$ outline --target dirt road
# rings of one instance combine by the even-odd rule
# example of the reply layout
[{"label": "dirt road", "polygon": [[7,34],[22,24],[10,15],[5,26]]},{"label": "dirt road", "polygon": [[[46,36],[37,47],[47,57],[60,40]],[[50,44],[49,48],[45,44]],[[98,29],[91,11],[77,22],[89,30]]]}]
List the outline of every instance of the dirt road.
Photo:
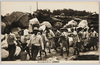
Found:
[{"label": "dirt road", "polygon": [[[92,51],[80,52],[80,55],[76,56],[77,55],[73,55],[73,51],[74,53],[73,48],[70,48],[70,52],[68,53],[70,53],[68,57],[65,51],[63,55],[64,56],[60,56],[60,50],[58,53],[53,49],[51,49],[51,53],[47,53],[47,57],[45,58],[43,58],[43,60],[52,61],[50,60],[54,61],[58,60],[61,61],[74,60],[99,60],[99,50],[95,51]],[[39,54],[37,55],[39,56]],[[47,50],[47,52],[48,52],[48,51]],[[40,57],[38,57],[38,58],[39,58]]]},{"label": "dirt road", "polygon": [[[51,49],[51,53],[48,53],[48,50],[46,48],[47,56],[46,58],[44,54],[42,54],[42,58],[43,56],[42,60],[40,60],[40,54],[38,52],[37,61],[61,61],[75,60],[99,60],[99,50],[95,51],[92,51],[80,52],[80,55],[76,56],[77,55],[73,55],[73,51],[74,53],[73,48],[70,48],[69,52],[70,50],[69,55],[68,57],[65,51],[64,52],[63,56],[60,56],[60,50],[58,48],[59,52],[58,53],[53,49]],[[27,59],[28,61],[32,61],[33,60],[29,60],[29,56],[27,54]],[[18,61],[22,61],[19,59],[15,60]],[[64,50],[65,50],[65,49],[64,48]]]}]

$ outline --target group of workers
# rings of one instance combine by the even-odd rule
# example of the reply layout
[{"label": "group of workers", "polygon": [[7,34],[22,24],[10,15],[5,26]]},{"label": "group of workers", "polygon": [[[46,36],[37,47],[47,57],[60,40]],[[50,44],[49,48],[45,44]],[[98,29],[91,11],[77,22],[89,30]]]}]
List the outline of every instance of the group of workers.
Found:
[{"label": "group of workers", "polygon": [[[31,28],[31,30],[30,32],[28,28],[23,31],[22,30],[18,32],[19,36],[18,38],[13,32],[10,32],[8,35],[7,41],[8,45],[8,47],[9,55],[8,60],[13,60],[15,59],[14,56],[16,48],[16,46],[19,46],[24,53],[26,50],[29,56],[30,60],[36,60],[36,58],[38,54],[39,51],[40,53],[40,58],[43,51],[44,52],[46,57],[47,56],[46,52],[47,53],[46,49],[48,48],[48,52],[51,53],[51,49],[53,49],[58,53],[59,50],[56,48],[60,48],[61,53],[60,54],[62,57],[63,55],[63,51],[64,53],[63,49],[65,46],[66,50],[66,52],[67,54],[65,55],[69,56],[69,48],[72,46],[74,48],[74,52],[73,55],[77,55],[75,54],[79,55],[79,52],[83,50],[83,49],[87,50],[85,49],[91,49],[92,46],[94,50],[95,46],[97,50],[98,48],[98,44],[97,46],[98,40],[98,33],[93,29],[95,28],[91,28],[89,31],[88,28],[80,28],[76,27],[68,28],[59,28],[61,29],[53,28],[49,28],[45,26],[45,29],[41,29],[39,24],[33,24]],[[16,44],[15,45],[15,40],[18,43]]]}]

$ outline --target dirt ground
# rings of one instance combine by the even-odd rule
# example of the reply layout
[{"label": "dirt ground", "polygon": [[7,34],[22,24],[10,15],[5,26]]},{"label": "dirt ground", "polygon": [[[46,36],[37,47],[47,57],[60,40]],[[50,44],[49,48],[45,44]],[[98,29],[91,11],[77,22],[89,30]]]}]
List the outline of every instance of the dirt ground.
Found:
[{"label": "dirt ground", "polygon": [[[42,60],[40,60],[40,54],[38,52],[37,61],[99,60],[99,50],[96,50],[96,51],[95,50],[93,51],[93,50],[92,51],[80,52],[80,54],[77,56],[76,55],[73,55],[73,53],[74,52],[72,47],[70,47],[70,50],[69,50],[70,52],[69,52],[69,56],[67,56],[66,52],[64,51],[63,56],[60,56],[60,50],[58,48],[59,52],[57,52],[54,49],[51,49],[51,53],[48,53],[48,49],[46,49],[46,52],[47,52],[47,57],[45,57],[44,53],[42,54]],[[27,55],[27,59],[28,61],[31,61],[31,60],[29,60],[29,56]],[[22,61],[20,59],[18,59],[16,61]],[[64,50],[65,50],[65,49]]]}]

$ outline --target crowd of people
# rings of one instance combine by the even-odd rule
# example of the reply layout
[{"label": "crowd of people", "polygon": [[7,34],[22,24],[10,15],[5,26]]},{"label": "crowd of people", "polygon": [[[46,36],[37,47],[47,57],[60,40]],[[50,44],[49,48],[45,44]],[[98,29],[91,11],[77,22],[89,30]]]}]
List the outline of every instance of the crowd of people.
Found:
[{"label": "crowd of people", "polygon": [[[15,59],[14,56],[16,48],[16,46],[19,46],[21,48],[21,52],[25,52],[26,51],[29,56],[30,60],[36,60],[36,58],[38,54],[39,51],[40,53],[40,58],[42,54],[42,52],[44,52],[46,57],[47,55],[47,53],[51,53],[51,49],[53,49],[58,53],[59,50],[56,48],[60,48],[60,55],[63,56],[64,49],[63,51],[64,46],[66,49],[66,56],[69,56],[69,48],[71,47],[75,48],[73,49],[74,51],[73,55],[79,55],[79,52],[82,51],[91,50],[92,46],[94,51],[95,50],[99,49],[98,48],[98,33],[94,30],[96,29],[92,28],[88,29],[87,27],[83,28],[81,27],[77,27],[75,26],[70,28],[64,27],[57,29],[59,28],[51,28],[50,25],[44,24],[40,25],[38,20],[37,18],[33,18],[33,20],[29,22],[29,27],[26,29],[19,31],[18,34],[20,36],[17,36],[12,32],[9,33],[7,37],[8,49],[9,53],[8,60],[13,60]],[[15,40],[18,43],[16,44],[15,45]],[[48,52],[44,50],[48,49]],[[1,41],[3,41],[2,39]],[[41,57],[40,59],[42,59]]]}]

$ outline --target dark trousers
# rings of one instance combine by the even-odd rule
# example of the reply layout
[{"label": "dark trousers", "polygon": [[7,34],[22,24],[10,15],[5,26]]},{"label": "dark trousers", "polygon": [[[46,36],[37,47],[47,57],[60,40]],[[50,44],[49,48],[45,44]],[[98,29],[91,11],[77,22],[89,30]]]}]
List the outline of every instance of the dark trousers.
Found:
[{"label": "dark trousers", "polygon": [[77,55],[75,54],[79,55],[79,45],[80,47],[79,42],[76,43],[75,42],[73,46],[74,50],[74,55]]},{"label": "dark trousers", "polygon": [[9,55],[8,60],[10,60],[10,61],[15,59],[14,55],[16,50],[16,45],[14,44],[12,45],[8,45],[8,47]]},{"label": "dark trousers", "polygon": [[22,43],[24,44],[21,44],[23,48],[22,47],[22,51],[25,51],[26,50],[29,55],[30,56],[31,56],[30,53],[29,46],[28,48],[27,43]]},{"label": "dark trousers", "polygon": [[60,38],[55,38],[55,46],[58,47],[61,45],[58,43],[58,39]]},{"label": "dark trousers", "polygon": [[32,44],[31,52],[32,56],[32,60],[36,60],[37,55],[39,51],[40,46],[36,46]]},{"label": "dark trousers", "polygon": [[54,39],[55,41],[54,49],[57,51],[57,47],[60,47],[60,43],[59,45],[58,40],[60,38],[56,38]]},{"label": "dark trousers", "polygon": [[91,37],[90,42],[91,40],[90,44],[92,48],[93,46],[93,50],[97,50],[98,49],[97,42],[98,41],[96,37]]},{"label": "dark trousers", "polygon": [[[61,54],[59,55],[63,56],[63,47],[67,48],[66,49],[67,56],[69,56],[69,43],[68,39],[66,40],[62,40],[60,48],[61,48]],[[66,41],[67,41],[67,42],[66,43]]]}]

